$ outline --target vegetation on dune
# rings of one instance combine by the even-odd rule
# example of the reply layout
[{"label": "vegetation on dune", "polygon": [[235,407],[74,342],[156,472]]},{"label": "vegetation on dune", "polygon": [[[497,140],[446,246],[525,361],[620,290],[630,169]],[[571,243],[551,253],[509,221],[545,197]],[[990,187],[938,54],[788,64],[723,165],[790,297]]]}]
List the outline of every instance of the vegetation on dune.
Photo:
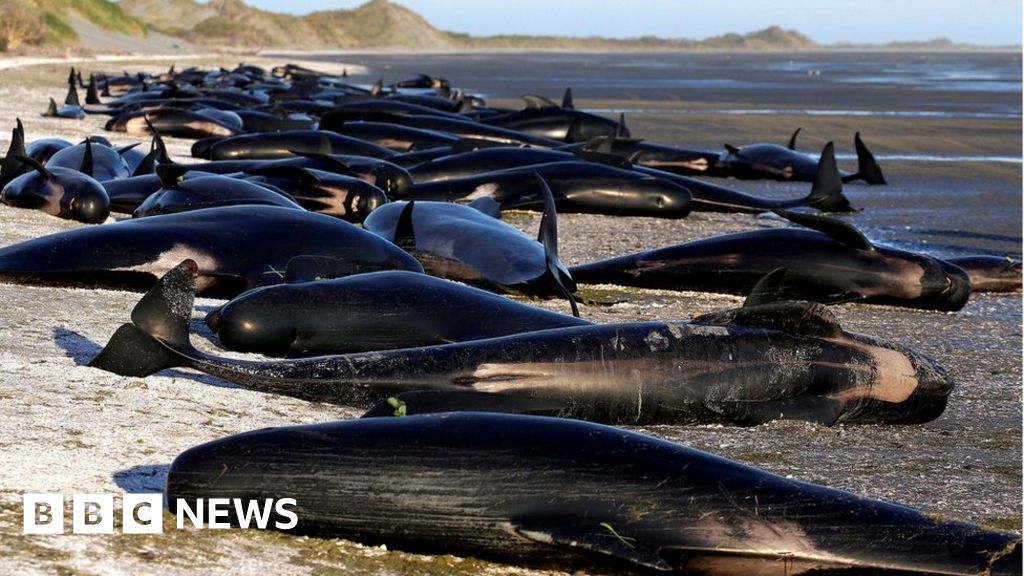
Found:
[{"label": "vegetation on dune", "polygon": [[142,21],[124,12],[117,3],[106,0],[0,0],[0,51],[10,51],[25,45],[49,44],[54,45],[65,45],[74,43],[79,37],[72,20],[76,14],[89,23],[103,30],[130,36],[147,36],[148,28]]},{"label": "vegetation on dune", "polygon": [[44,38],[45,23],[44,18],[33,6],[21,0],[0,0],[0,52],[15,49],[24,44],[32,45],[41,42]]}]

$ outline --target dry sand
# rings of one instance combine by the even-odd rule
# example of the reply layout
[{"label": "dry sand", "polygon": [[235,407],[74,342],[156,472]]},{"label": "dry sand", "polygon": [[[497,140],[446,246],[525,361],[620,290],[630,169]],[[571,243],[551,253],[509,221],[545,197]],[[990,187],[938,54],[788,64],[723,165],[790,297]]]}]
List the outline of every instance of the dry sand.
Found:
[{"label": "dry sand", "polygon": [[[83,366],[126,318],[140,294],[2,285],[0,295],[0,574],[170,574],[188,572],[247,574],[503,574],[535,572],[459,558],[420,556],[368,548],[342,541],[309,539],[252,531],[198,531],[169,529],[163,536],[22,536],[21,495],[25,492],[90,492],[161,491],[167,465],[183,449],[229,434],[263,427],[359,416],[358,407],[338,407],[250,392],[193,372],[177,369],[143,379],[120,377]],[[841,426],[830,429],[803,423],[776,423],[752,428],[658,426],[644,431],[784,474],[874,497],[899,501],[942,517],[978,522],[993,528],[1021,530],[1021,295],[976,295],[962,312],[950,314],[858,305],[836,308],[845,328],[905,342],[941,360],[959,382],[944,416],[929,424],[909,427]],[[563,260],[572,263],[722,232],[779,225],[775,218],[698,214],[681,221],[565,215],[559,221]],[[39,118],[47,97],[59,95],[66,70],[63,63],[0,71],[0,117],[11,127],[17,115],[24,120],[29,139],[60,135],[73,140],[101,131],[103,116],[76,121]],[[596,287],[588,294],[603,300],[625,300],[613,306],[583,306],[584,316],[601,321],[688,318],[698,313],[739,304],[737,297]],[[0,206],[0,246],[75,226],[40,213]],[[513,214],[509,220],[529,232],[537,229],[536,215]],[[916,178],[914,168],[894,166],[887,173],[892,182]],[[172,152],[184,160],[191,142],[171,139]],[[1011,173],[992,176],[1007,183],[1020,178],[1018,164]],[[652,125],[647,128],[670,133],[674,126]],[[165,69],[166,62],[148,62],[149,69]],[[733,118],[731,129],[743,132],[743,122]],[[540,305],[562,310],[562,302],[544,302]],[[216,302],[199,300],[197,311]],[[197,320],[193,328],[208,335]]]}]

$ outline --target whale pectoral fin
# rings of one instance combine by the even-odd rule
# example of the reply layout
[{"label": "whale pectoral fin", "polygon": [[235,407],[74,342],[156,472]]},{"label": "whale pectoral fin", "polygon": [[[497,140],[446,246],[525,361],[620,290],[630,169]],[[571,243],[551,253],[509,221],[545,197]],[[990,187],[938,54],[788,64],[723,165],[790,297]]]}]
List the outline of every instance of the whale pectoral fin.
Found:
[{"label": "whale pectoral fin", "polygon": [[852,248],[869,251],[873,251],[874,247],[871,243],[856,227],[839,219],[816,214],[810,214],[779,209],[774,209],[776,214],[796,224],[821,232],[833,240]]},{"label": "whale pectoral fin", "polygon": [[530,517],[513,519],[511,525],[513,533],[521,537],[538,543],[570,548],[616,558],[647,569],[663,572],[670,572],[675,569],[661,555],[662,546],[631,536],[628,525],[620,525],[614,522],[601,521],[599,516],[591,517],[564,517],[546,516],[534,518]]},{"label": "whale pectoral fin", "polygon": [[422,390],[399,394],[381,401],[360,417],[365,418],[466,411],[539,415],[556,414],[564,407],[559,403],[550,399],[542,399],[498,393],[463,390]]}]

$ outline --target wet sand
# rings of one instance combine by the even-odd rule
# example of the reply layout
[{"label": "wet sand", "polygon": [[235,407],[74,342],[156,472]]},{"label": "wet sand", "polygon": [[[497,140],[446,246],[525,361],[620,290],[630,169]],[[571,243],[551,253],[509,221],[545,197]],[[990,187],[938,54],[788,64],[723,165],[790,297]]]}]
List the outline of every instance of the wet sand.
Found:
[{"label": "wet sand", "polygon": [[[21,493],[161,491],[167,465],[180,451],[199,443],[254,428],[359,416],[361,408],[323,405],[250,392],[187,370],[171,370],[146,379],[124,378],[83,366],[126,318],[140,294],[4,285],[0,286],[0,532],[0,573],[172,574],[197,569],[207,573],[278,574],[540,574],[532,571],[446,556],[427,557],[368,548],[341,541],[309,539],[252,531],[201,531],[168,529],[163,536],[21,536]],[[802,423],[776,423],[750,428],[711,426],[656,426],[643,431],[783,474],[917,507],[937,516],[981,523],[991,528],[1021,530],[1021,295],[975,295],[964,310],[951,314],[862,305],[836,307],[844,328],[906,343],[942,361],[958,382],[944,416],[920,427],[843,426],[828,428]],[[1021,253],[1021,164],[962,165],[908,162],[883,164],[890,187],[847,186],[848,194],[864,211],[848,216],[873,239],[941,253]],[[715,147],[725,138],[736,144],[760,140],[785,141],[792,126],[804,127],[804,149],[816,149],[828,138],[835,138],[840,152],[852,148],[852,132],[860,128],[875,152],[1020,154],[1020,120],[916,118],[704,116],[667,110],[664,115],[638,114],[628,120],[633,131],[652,140]],[[575,215],[559,216],[560,250],[569,264],[714,234],[782,224],[774,217],[695,214],[681,221]],[[0,71],[0,116],[10,128],[20,115],[30,139],[56,135],[74,139],[101,132],[104,117],[90,117],[81,122],[39,118],[48,96],[59,96],[66,70],[60,65]],[[742,299],[728,296],[601,287],[585,287],[587,295],[620,304],[582,306],[583,316],[603,322],[687,318],[703,312],[738,305]],[[0,246],[75,226],[43,214],[0,206]],[[792,196],[805,195],[810,185],[728,181],[745,190]],[[623,98],[590,99],[577,88],[578,108],[623,108]],[[540,218],[517,212],[507,219],[532,234]],[[371,70],[365,81],[384,73],[387,81],[410,75],[394,67]],[[787,103],[731,99],[728,106],[767,108]],[[172,152],[183,161],[192,142],[171,139]],[[672,108],[662,99],[628,102],[637,108]],[[198,310],[194,342],[208,346]],[[567,305],[554,301],[534,303],[562,311]],[[117,144],[134,140],[108,134]],[[164,63],[146,63],[146,68],[165,69]],[[217,303],[200,299],[197,309]],[[8,145],[4,127],[0,147]]]}]

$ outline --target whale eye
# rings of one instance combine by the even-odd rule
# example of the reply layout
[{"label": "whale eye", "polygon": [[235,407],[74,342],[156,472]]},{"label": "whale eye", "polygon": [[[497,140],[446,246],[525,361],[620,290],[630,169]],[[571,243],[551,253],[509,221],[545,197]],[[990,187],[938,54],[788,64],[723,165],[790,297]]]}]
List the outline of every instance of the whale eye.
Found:
[{"label": "whale eye", "polygon": [[659,195],[656,199],[656,203],[659,208],[664,207],[665,201],[664,197]]}]

